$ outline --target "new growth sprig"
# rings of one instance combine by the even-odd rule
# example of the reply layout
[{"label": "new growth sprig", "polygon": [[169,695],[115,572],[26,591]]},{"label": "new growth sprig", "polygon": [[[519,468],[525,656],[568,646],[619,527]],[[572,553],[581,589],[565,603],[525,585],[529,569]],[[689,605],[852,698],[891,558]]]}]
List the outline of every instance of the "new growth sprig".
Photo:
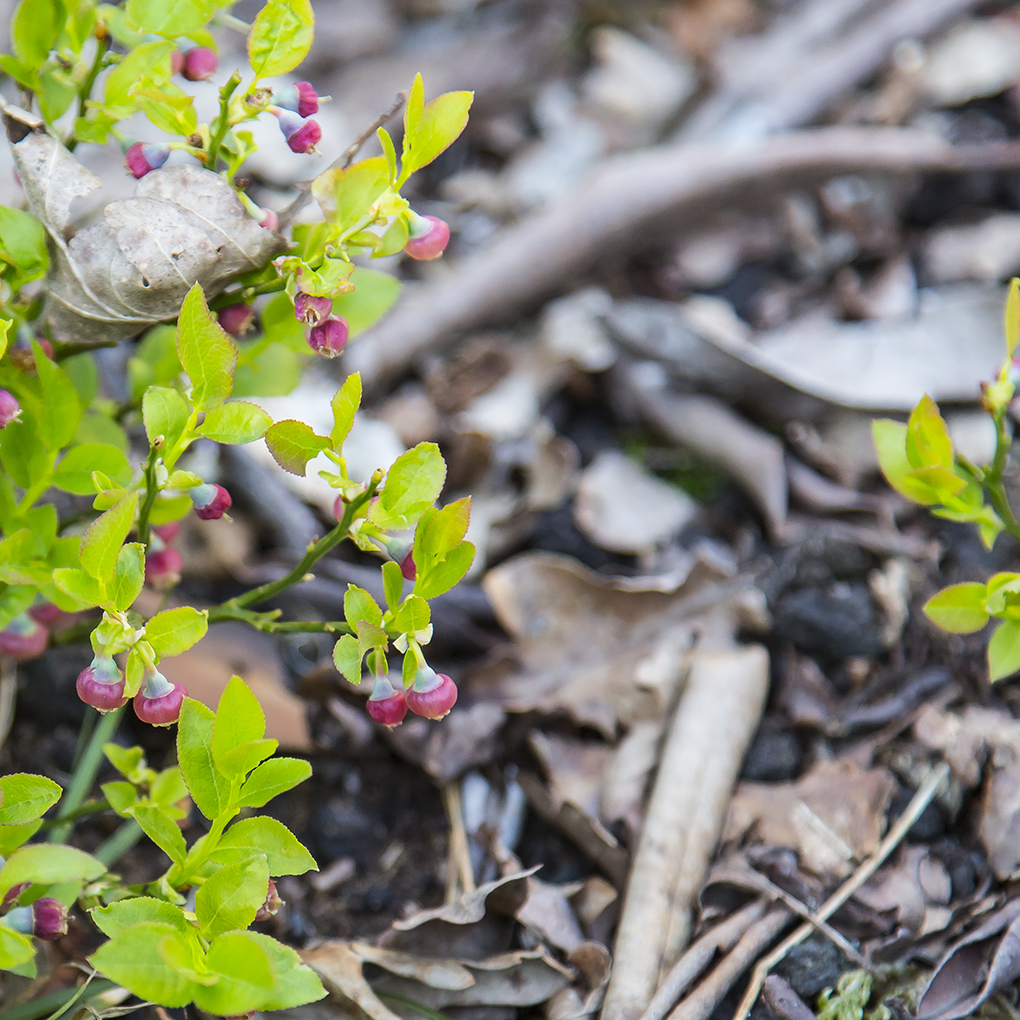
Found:
[{"label": "new growth sprig", "polygon": [[[0,208],[0,656],[17,662],[43,654],[49,642],[91,641],[93,658],[75,682],[92,726],[66,790],[42,776],[0,777],[0,967],[32,977],[39,942],[62,937],[70,909],[86,910],[108,940],[87,959],[105,981],[164,1007],[192,1004],[213,1015],[234,1016],[309,1003],[326,993],[293,950],[250,928],[282,905],[273,879],[316,867],[290,831],[258,810],[308,777],[308,762],[275,756],[258,702],[238,677],[230,682],[215,713],[164,674],[163,661],[188,651],[217,621],[236,620],[267,633],[315,632],[335,635],[334,661],[348,682],[366,687],[368,715],[383,726],[399,725],[408,710],[438,720],[454,707],[458,688],[425,659],[432,632],[429,601],[457,584],[472,564],[468,499],[439,505],[447,470],[437,445],[421,443],[366,479],[350,476],[343,449],[361,403],[361,379],[350,375],[335,393],[328,436],[297,420],[274,421],[257,400],[293,391],[316,354],[335,358],[397,299],[399,281],[364,264],[372,258],[404,252],[410,259],[437,259],[450,241],[446,222],[414,211],[400,192],[410,177],[448,148],[465,128],[472,93],[453,91],[426,103],[420,75],[406,93],[400,154],[384,125],[375,132],[382,154],[354,161],[371,129],[309,186],[324,219],[296,226],[248,196],[240,171],[255,149],[253,121],[273,117],[293,158],[335,147],[316,118],[324,98],[311,82],[287,80],[313,44],[314,18],[310,0],[268,0],[249,27],[215,2],[21,0],[12,19],[12,53],[0,56],[0,68],[18,82],[23,109],[0,104],[28,209]],[[214,606],[169,605],[185,565],[176,544],[182,521],[191,516],[229,529],[232,494],[192,455],[195,443],[234,445],[263,441],[282,469],[301,476],[321,456],[319,475],[336,490],[335,520],[284,576]],[[347,587],[341,620],[285,620],[272,602],[345,540],[382,559],[383,606],[361,587]],[[97,222],[79,228],[68,219],[72,200],[100,185],[73,154],[79,145],[120,144],[134,195],[110,202]],[[177,765],[155,772],[138,749],[113,742],[128,702],[141,722],[177,729]],[[144,834],[170,862],[155,880],[129,887],[110,868]],[[120,827],[92,856],[66,844],[79,817],[105,811],[120,817]],[[135,338],[122,388],[101,379],[91,349]],[[223,76],[214,28],[247,34],[247,66]],[[192,84],[217,93],[213,117],[200,123]],[[192,806],[205,817],[205,833],[189,845],[185,837]],[[122,776],[90,799],[104,760]],[[142,596],[147,585],[164,596],[158,612]]]},{"label": "new growth sprig", "polygon": [[[872,426],[880,468],[890,485],[909,500],[931,508],[931,512],[946,519],[974,524],[985,546],[990,548],[1003,530],[1020,543],[1020,527],[1009,500],[1004,482],[1012,441],[1012,428],[1009,413],[1020,375],[1020,366],[1015,359],[1020,338],[1020,279],[1011,280],[1004,315],[1005,356],[995,380],[982,385],[982,405],[994,423],[996,442],[992,462],[977,466],[955,449],[946,425],[934,401],[926,395],[911,414],[907,423],[878,419]],[[993,618],[997,623],[986,650],[990,680],[997,681],[1020,671],[1020,573],[998,573],[985,583],[969,582],[952,585],[933,596],[924,607],[925,614],[944,631],[963,634],[981,631]]]}]

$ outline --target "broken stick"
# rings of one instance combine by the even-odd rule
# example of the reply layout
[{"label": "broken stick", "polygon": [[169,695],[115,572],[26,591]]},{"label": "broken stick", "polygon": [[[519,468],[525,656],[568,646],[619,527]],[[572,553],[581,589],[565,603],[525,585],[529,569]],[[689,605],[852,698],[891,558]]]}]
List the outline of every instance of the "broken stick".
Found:
[{"label": "broken stick", "polygon": [[653,998],[663,968],[670,968],[689,939],[692,905],[701,887],[727,811],[731,792],[749,743],[757,727],[768,690],[769,656],[763,645],[749,646],[696,654],[666,742],[633,865],[616,942],[613,971],[602,1016],[603,1020],[639,1020]]}]

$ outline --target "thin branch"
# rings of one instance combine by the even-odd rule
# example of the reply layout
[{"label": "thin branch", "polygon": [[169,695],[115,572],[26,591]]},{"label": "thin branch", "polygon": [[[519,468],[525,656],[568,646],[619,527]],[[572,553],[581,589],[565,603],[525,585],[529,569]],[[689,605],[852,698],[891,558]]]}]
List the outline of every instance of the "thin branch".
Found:
[{"label": "thin branch", "polygon": [[[917,791],[906,809],[889,831],[873,856],[859,866],[854,873],[822,906],[814,915],[814,921],[826,921],[837,910],[869,879],[904,838],[934,797],[949,775],[949,766],[944,762],[937,766]],[[815,929],[814,923],[804,923],[756,966],[747,990],[734,1015],[734,1020],[745,1020],[756,1000],[768,974],[793,948],[805,940]]]}]

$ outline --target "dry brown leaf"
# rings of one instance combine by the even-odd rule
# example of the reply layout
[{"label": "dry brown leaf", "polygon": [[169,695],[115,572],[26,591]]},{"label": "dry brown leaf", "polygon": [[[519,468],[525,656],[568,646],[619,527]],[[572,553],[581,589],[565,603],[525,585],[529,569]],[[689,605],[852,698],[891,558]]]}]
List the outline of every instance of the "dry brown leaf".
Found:
[{"label": "dry brown leaf", "polygon": [[36,117],[14,107],[4,106],[3,118],[30,212],[42,221],[50,237],[53,260],[46,282],[45,319],[56,339],[94,343],[113,342],[136,334],[149,325],[176,316],[189,289],[198,281],[208,297],[216,295],[236,276],[264,265],[285,246],[282,236],[263,228],[249,215],[223,177],[193,165],[174,166],[150,172],[136,184],[134,197],[115,200],[106,206],[99,221],[72,234],[71,205],[100,186],[102,182],[78,162]]},{"label": "dry brown leaf", "polygon": [[676,591],[637,590],[636,579],[615,580],[596,574],[567,557],[540,552],[522,554],[489,571],[482,584],[500,623],[516,640],[513,656],[493,661],[475,673],[473,687],[509,711],[567,711],[579,724],[592,726],[613,740],[618,722],[629,726],[641,721],[661,719],[679,682],[685,653],[704,624],[696,618],[690,597],[699,595],[697,608],[702,614],[711,603],[738,602],[732,591],[713,590],[708,583],[721,577],[717,568],[699,560]]},{"label": "dry brown leaf", "polygon": [[305,963],[318,973],[327,988],[335,994],[359,1007],[372,1020],[402,1020],[378,999],[362,973],[362,959],[354,953],[348,943],[337,940],[329,940],[313,948],[302,951],[302,957]]},{"label": "dry brown leaf", "polygon": [[741,783],[735,793],[723,837],[725,841],[734,841],[753,833],[766,845],[792,847],[798,851],[802,866],[816,874],[846,877],[857,862],[875,852],[885,827],[885,812],[895,788],[894,780],[887,770],[879,768],[863,771],[851,762],[837,759],[820,761],[797,782],[772,785],[757,783]]}]

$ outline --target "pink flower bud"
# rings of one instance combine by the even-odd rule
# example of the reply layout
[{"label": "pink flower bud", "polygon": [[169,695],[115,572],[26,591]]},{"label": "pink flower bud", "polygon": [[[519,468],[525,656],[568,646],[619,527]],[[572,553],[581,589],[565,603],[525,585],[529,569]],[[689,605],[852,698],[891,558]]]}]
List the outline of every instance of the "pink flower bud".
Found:
[{"label": "pink flower bud", "polygon": [[309,333],[308,344],[315,353],[325,357],[332,358],[340,354],[345,347],[349,334],[348,324],[343,317],[331,316],[312,328]]},{"label": "pink flower bud", "polygon": [[400,562],[401,575],[407,580],[412,582],[416,580],[416,565],[413,559],[413,551],[409,551],[406,555]]},{"label": "pink flower bud", "polygon": [[13,908],[23,892],[30,887],[31,882],[24,882],[12,886],[4,895],[0,904],[0,915],[5,915]]},{"label": "pink flower bud", "polygon": [[151,552],[146,556],[145,565],[145,581],[154,587],[163,590],[170,588],[177,584],[180,580],[183,561],[180,553],[176,549],[165,547],[158,551]]},{"label": "pink flower bud", "polygon": [[187,692],[183,685],[169,681],[155,668],[147,670],[143,688],[135,697],[133,703],[136,716],[142,721],[158,727],[170,726],[178,720],[182,704]]},{"label": "pink flower bud", "polygon": [[298,320],[314,327],[331,315],[333,304],[332,299],[328,297],[310,295],[300,291],[295,295],[295,315]]},{"label": "pink flower bud", "polygon": [[317,121],[310,119],[302,119],[297,113],[274,106],[272,110],[278,118],[280,127],[291,150],[296,153],[307,153],[312,151],[321,138],[321,128]]},{"label": "pink flower bud", "polygon": [[380,675],[375,678],[372,692],[367,703],[367,712],[374,721],[382,725],[392,728],[400,724],[406,715],[408,705],[403,691],[395,689],[386,675]]},{"label": "pink flower bud", "polygon": [[184,57],[181,73],[184,78],[190,81],[204,81],[212,77],[218,69],[218,58],[216,53],[208,47],[197,46],[187,51]]},{"label": "pink flower bud", "polygon": [[407,705],[414,713],[429,719],[437,720],[446,716],[456,702],[458,694],[456,685],[449,676],[436,673],[427,666],[418,671],[414,684],[406,693]]},{"label": "pink flower bud", "polygon": [[306,118],[318,112],[319,108],[319,97],[313,86],[308,82],[298,82],[274,95],[274,103],[281,108],[295,112],[302,118]]},{"label": "pink flower bud", "polygon": [[48,641],[48,631],[45,627],[26,613],[21,613],[14,617],[0,633],[0,654],[5,655],[17,661],[25,661],[39,657],[45,651]]},{"label": "pink flower bud", "polygon": [[148,143],[136,142],[128,148],[125,154],[125,166],[136,179],[144,176],[150,172],[164,165],[170,155],[170,146],[160,143]]},{"label": "pink flower bud", "polygon": [[278,893],[277,888],[273,880],[270,878],[268,884],[267,896],[263,904],[259,909],[254,919],[257,922],[264,922],[277,914],[279,910],[284,904]]},{"label": "pink flower bud", "polygon": [[333,510],[334,516],[338,523],[340,522],[344,514],[346,507],[344,500],[343,495],[338,495],[334,501]]},{"label": "pink flower bud", "polygon": [[252,307],[244,302],[224,307],[218,311],[217,318],[220,325],[227,333],[237,337],[244,336],[250,329],[254,320],[254,312]]},{"label": "pink flower bud", "polygon": [[411,236],[403,249],[406,254],[417,260],[432,260],[442,255],[449,241],[450,231],[448,224],[443,220],[433,216],[415,217],[416,222],[412,222]]},{"label": "pink flower bud", "polygon": [[174,521],[166,524],[152,527],[152,532],[159,537],[161,541],[168,545],[174,542],[179,535],[181,527],[180,521]]},{"label": "pink flower bud", "polygon": [[174,50],[170,56],[170,60],[171,72],[173,75],[180,74],[184,66],[184,54],[179,50]]},{"label": "pink flower bud", "polygon": [[17,399],[8,391],[4,389],[0,389],[0,428],[4,428],[11,423],[19,420],[21,409]]},{"label": "pink flower bud", "polygon": [[64,611],[54,604],[49,602],[43,601],[29,608],[27,612],[30,617],[46,627],[54,623],[64,615]]},{"label": "pink flower bud", "polygon": [[265,229],[275,231],[279,229],[279,220],[275,211],[267,208],[262,208],[263,215],[259,221],[259,225]]},{"label": "pink flower bud", "polygon": [[33,934],[38,938],[45,941],[54,941],[67,933],[67,908],[55,898],[43,897],[34,902],[31,906],[33,917]]},{"label": "pink flower bud", "polygon": [[129,700],[124,694],[124,676],[120,669],[112,658],[96,656],[90,666],[80,673],[76,682],[77,693],[82,701],[103,713],[122,707]]},{"label": "pink flower bud", "polygon": [[222,518],[224,514],[232,505],[232,500],[228,491],[218,484],[205,483],[190,489],[190,495],[195,507],[196,516],[203,520],[213,520]]}]

